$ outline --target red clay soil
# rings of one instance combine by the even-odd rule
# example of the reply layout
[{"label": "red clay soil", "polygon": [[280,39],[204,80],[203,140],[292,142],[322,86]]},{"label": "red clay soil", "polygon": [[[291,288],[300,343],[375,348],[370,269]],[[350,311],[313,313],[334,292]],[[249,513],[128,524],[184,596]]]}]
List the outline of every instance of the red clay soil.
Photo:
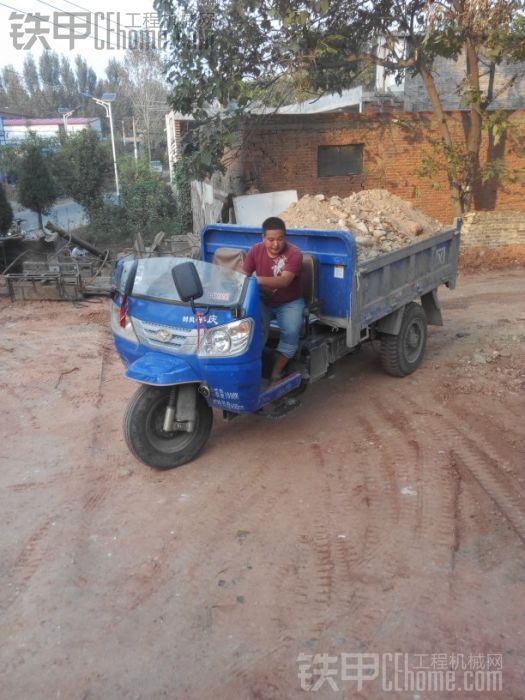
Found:
[{"label": "red clay soil", "polygon": [[477,247],[466,249],[462,249],[459,261],[460,269],[465,272],[496,270],[525,266],[525,245],[510,245],[497,248]]},{"label": "red clay soil", "polygon": [[[339,361],[334,376],[309,387],[298,409],[278,421],[254,415],[223,424],[218,414],[211,438],[199,459],[172,472],[158,473],[135,461],[126,450],[120,423],[134,385],[124,377],[108,331],[107,300],[78,304],[45,302],[0,304],[2,410],[0,487],[2,531],[0,558],[1,694],[5,699],[288,700],[310,693],[314,698],[523,699],[525,684],[523,609],[525,576],[525,342],[525,272],[520,269],[459,276],[457,291],[440,291],[445,327],[430,329],[426,358],[417,373],[401,380],[383,374],[375,346]],[[428,689],[431,676],[414,676],[416,667],[452,673],[456,691]],[[493,671],[500,663],[502,690],[479,690],[498,677],[485,675],[489,662]],[[393,658],[412,671],[394,688]],[[358,684],[354,667],[360,660],[374,671]]]}]

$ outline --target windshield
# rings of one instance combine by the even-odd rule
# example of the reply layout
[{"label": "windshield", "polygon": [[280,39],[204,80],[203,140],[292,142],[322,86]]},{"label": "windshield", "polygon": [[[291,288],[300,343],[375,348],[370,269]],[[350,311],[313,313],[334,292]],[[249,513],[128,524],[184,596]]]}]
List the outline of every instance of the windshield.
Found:
[{"label": "windshield", "polygon": [[[137,261],[137,269],[132,291],[133,295],[174,302],[180,301],[172,276],[173,267],[183,262],[188,262],[188,258],[159,257],[140,259],[136,261],[125,261],[122,273],[120,286],[122,290],[122,281],[126,278],[133,263]],[[203,287],[204,295],[195,301],[200,306],[231,306],[239,303],[246,278],[244,274],[213,264],[197,260],[191,260],[195,265]]]}]

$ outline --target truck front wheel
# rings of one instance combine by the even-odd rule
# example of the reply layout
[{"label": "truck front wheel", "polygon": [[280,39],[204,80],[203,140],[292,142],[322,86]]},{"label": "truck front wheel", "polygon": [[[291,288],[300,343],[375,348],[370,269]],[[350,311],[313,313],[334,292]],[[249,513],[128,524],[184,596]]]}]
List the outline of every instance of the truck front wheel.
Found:
[{"label": "truck front wheel", "polygon": [[425,350],[427,335],[427,322],[425,312],[419,304],[413,302],[408,304],[405,308],[400,330],[398,335],[392,335],[384,334],[381,338],[381,360],[383,367],[387,373],[393,376],[402,377],[414,372],[421,363]]},{"label": "truck front wheel", "polygon": [[212,427],[213,411],[199,393],[197,400],[194,431],[188,432],[175,430],[167,432],[162,428],[170,394],[170,387],[159,387],[142,385],[136,392],[130,401],[124,420],[124,433],[127,445],[134,456],[147,465],[160,470],[172,469],[195,459],[206,443]]}]

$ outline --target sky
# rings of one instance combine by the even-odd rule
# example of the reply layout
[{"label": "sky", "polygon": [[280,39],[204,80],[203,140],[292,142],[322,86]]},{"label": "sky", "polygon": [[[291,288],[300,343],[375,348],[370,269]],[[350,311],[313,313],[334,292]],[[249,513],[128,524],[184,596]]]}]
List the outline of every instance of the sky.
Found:
[{"label": "sky", "polygon": [[153,7],[153,0],[106,0],[74,0],[0,0],[0,67],[11,64],[18,70],[22,68],[25,57],[31,52],[36,61],[46,47],[73,58],[79,52],[94,70],[99,78],[104,76],[105,67],[111,58],[122,58],[126,47],[136,41],[137,31],[147,25],[148,29],[156,34],[159,30],[157,17]]}]

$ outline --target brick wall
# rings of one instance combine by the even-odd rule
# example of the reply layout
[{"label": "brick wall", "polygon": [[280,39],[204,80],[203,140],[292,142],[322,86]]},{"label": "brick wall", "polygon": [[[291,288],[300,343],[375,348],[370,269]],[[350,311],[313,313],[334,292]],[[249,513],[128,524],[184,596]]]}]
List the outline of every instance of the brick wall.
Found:
[{"label": "brick wall", "polygon": [[509,245],[525,245],[525,212],[494,211],[490,212],[474,212],[464,216],[461,237],[462,248],[484,247],[493,248]]},{"label": "brick wall", "polygon": [[[244,147],[241,158],[243,175],[252,181],[261,192],[291,189],[297,189],[299,195],[321,193],[328,195],[346,196],[361,189],[383,188],[411,202],[418,208],[446,224],[452,223],[453,217],[448,185],[444,174],[439,174],[434,180],[418,177],[415,172],[428,145],[428,136],[438,136],[432,114],[397,113],[368,115],[332,114],[275,116],[267,119],[264,124],[250,127],[244,134]],[[364,145],[363,172],[357,176],[319,177],[317,173],[317,145],[346,145],[360,143]],[[487,191],[487,209],[525,211],[525,184],[521,182],[497,191]],[[507,145],[504,155],[508,168],[524,171],[525,159],[518,158]],[[452,132],[458,138],[462,138],[463,129],[460,112],[452,115]],[[513,113],[512,121],[525,130],[525,109]]]}]

